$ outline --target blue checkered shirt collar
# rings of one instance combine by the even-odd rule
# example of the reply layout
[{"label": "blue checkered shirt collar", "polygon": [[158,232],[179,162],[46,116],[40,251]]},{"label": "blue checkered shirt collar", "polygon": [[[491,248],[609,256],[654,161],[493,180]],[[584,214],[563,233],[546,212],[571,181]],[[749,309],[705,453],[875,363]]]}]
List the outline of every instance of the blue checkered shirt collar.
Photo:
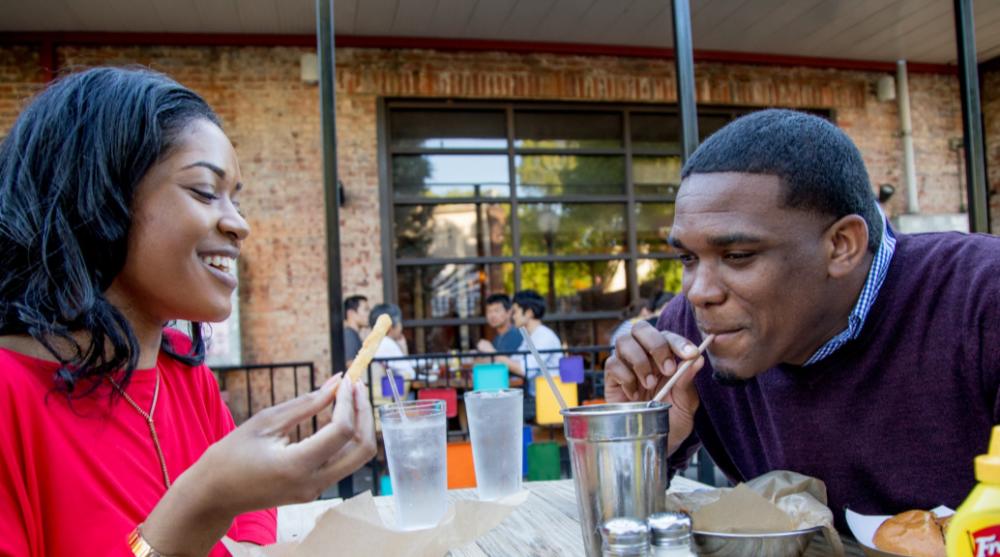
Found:
[{"label": "blue checkered shirt collar", "polygon": [[848,327],[832,338],[811,356],[803,365],[807,366],[819,362],[839,349],[849,341],[857,338],[874,303],[887,274],[888,268],[895,249],[896,239],[880,206],[879,211],[883,225],[883,231],[881,243],[876,253],[862,290],[857,301],[848,318]]}]

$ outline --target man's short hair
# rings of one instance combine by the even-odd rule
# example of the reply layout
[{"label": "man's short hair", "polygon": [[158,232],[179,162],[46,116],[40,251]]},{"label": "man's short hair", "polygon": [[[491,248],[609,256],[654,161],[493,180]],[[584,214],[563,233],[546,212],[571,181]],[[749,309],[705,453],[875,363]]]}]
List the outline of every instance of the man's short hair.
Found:
[{"label": "man's short hair", "polygon": [[682,180],[693,174],[732,172],[778,176],[785,190],[784,203],[786,207],[813,211],[839,218],[852,214],[860,215],[867,222],[869,234],[868,249],[874,253],[880,244],[883,232],[883,225],[872,190],[869,177],[860,152],[844,132],[823,118],[792,110],[770,109],[751,113],[730,123],[708,138],[693,154],[682,169]]},{"label": "man's short hair", "polygon": [[369,326],[373,328],[377,320],[382,314],[386,314],[390,316],[393,326],[401,324],[403,319],[402,311],[398,305],[386,303],[381,303],[372,308],[369,315]]},{"label": "man's short hair", "polygon": [[516,304],[524,310],[531,310],[535,319],[543,319],[546,308],[546,303],[544,298],[537,292],[533,290],[523,290],[516,293],[513,299],[513,304]]},{"label": "man's short hair", "polygon": [[507,294],[503,293],[494,293],[487,297],[485,301],[485,306],[487,306],[498,303],[502,305],[505,310],[510,310],[512,303],[511,299]]},{"label": "man's short hair", "polygon": [[362,295],[353,295],[344,299],[344,313],[346,317],[347,311],[357,311],[360,306],[362,302],[367,302],[367,298]]}]

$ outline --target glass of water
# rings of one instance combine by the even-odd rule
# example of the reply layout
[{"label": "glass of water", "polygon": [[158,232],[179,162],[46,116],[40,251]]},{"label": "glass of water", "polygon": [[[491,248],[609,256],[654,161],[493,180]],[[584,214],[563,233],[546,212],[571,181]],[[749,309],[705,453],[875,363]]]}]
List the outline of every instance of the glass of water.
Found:
[{"label": "glass of water", "polygon": [[523,392],[520,388],[503,390],[467,392],[464,396],[472,445],[478,495],[481,500],[495,500],[520,491],[522,476],[523,425]]},{"label": "glass of water", "polygon": [[446,427],[445,402],[441,400],[420,400],[389,404],[379,407],[379,411],[397,519],[398,528],[405,530],[415,530],[436,526],[445,515],[447,507],[446,444]]}]

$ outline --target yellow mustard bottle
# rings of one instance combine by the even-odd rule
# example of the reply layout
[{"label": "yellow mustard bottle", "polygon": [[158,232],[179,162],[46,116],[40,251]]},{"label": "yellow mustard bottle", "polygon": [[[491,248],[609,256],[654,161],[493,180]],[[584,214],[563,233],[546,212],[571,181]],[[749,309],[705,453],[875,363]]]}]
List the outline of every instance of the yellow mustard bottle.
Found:
[{"label": "yellow mustard bottle", "polygon": [[974,461],[975,473],[978,483],[953,516],[945,534],[947,557],[973,557],[1000,556],[1000,426],[995,426],[992,431],[988,454],[976,456]]}]

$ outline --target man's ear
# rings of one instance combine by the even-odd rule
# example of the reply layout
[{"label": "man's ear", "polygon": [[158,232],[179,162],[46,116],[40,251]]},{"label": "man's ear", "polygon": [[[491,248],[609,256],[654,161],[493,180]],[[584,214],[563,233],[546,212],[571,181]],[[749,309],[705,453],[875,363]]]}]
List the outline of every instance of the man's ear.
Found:
[{"label": "man's ear", "polygon": [[824,244],[826,248],[828,263],[828,274],[834,278],[841,278],[850,274],[863,264],[868,253],[869,230],[865,221],[860,215],[852,214],[840,218],[829,227],[824,234]]}]

